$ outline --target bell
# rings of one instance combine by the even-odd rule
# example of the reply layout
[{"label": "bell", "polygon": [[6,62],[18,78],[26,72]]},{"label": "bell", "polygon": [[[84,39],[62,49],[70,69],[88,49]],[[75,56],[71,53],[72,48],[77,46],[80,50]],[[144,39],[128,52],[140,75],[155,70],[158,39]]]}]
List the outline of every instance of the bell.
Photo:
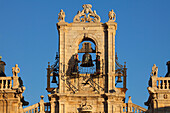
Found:
[{"label": "bell", "polygon": [[117,83],[118,83],[122,82],[121,77],[121,75],[118,75]]},{"label": "bell", "polygon": [[51,84],[52,83],[57,83],[56,78],[56,76],[53,76]]},{"label": "bell", "polygon": [[91,55],[89,53],[85,53],[83,56],[82,60],[82,64],[79,66],[86,67],[91,67],[95,65],[93,64]]}]

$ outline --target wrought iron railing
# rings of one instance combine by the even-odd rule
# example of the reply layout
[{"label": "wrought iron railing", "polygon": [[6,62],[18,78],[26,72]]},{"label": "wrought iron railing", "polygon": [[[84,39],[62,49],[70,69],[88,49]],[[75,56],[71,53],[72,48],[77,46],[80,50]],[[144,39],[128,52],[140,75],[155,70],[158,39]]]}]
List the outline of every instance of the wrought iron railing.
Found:
[{"label": "wrought iron railing", "polygon": [[78,70],[80,74],[94,74],[96,71],[96,67],[82,67],[80,65]]}]

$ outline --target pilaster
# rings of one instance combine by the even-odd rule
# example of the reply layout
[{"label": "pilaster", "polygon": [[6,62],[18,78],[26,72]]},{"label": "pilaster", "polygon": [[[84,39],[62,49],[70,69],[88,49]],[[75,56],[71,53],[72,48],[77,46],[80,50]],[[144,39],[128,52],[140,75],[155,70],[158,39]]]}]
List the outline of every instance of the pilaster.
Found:
[{"label": "pilaster", "polygon": [[113,21],[109,21],[106,23],[108,27],[107,32],[108,30],[108,57],[107,55],[108,59],[108,66],[107,64],[108,68],[108,91],[110,91],[114,90],[115,86],[115,75],[114,77],[115,71],[115,38],[117,27],[117,23]]}]

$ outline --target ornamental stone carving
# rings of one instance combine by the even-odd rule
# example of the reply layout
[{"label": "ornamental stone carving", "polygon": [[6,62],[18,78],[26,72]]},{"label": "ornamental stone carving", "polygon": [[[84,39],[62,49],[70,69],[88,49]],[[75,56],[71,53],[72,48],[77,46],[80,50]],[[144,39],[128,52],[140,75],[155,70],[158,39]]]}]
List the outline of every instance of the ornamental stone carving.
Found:
[{"label": "ornamental stone carving", "polygon": [[154,64],[152,68],[152,72],[151,72],[150,76],[157,76],[158,72],[158,67]]},{"label": "ornamental stone carving", "polygon": [[89,104],[85,103],[80,106],[80,111],[83,112],[92,112],[93,107]]},{"label": "ornamental stone carving", "polygon": [[58,21],[61,22],[59,21],[64,22],[65,22],[65,12],[61,9],[59,14],[58,15]]},{"label": "ornamental stone carving", "polygon": [[109,15],[109,20],[115,21],[116,19],[116,15],[114,11],[113,12],[113,8],[111,11],[109,11],[108,17]]},{"label": "ornamental stone carving", "polygon": [[92,6],[91,4],[85,4],[81,7],[85,8],[81,11],[78,11],[77,15],[74,17],[73,22],[100,22],[100,19],[101,21],[99,14],[98,16],[95,10],[93,11],[91,10]]},{"label": "ornamental stone carving", "polygon": [[20,74],[20,67],[19,69],[18,64],[16,64],[14,68],[13,66],[12,69],[13,76],[16,76],[17,78],[18,74],[19,72]]}]

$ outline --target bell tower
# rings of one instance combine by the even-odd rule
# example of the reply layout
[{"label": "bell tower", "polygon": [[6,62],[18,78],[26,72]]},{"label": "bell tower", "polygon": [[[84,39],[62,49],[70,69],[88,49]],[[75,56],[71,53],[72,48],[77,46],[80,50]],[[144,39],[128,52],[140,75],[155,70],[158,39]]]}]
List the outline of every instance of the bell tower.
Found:
[{"label": "bell tower", "polygon": [[[92,10],[92,5],[88,4],[83,4],[83,10],[78,12],[74,18],[72,23],[65,22],[65,13],[62,9],[58,15],[59,22],[56,24],[58,29],[59,37],[59,53],[56,58],[56,63],[53,65],[48,64],[47,73],[47,90],[50,94],[48,94],[51,105],[51,113],[100,113],[119,113],[123,111],[123,106],[125,98],[126,88],[126,65],[120,65],[117,61],[118,59],[115,53],[115,38],[117,27],[116,19],[116,15],[112,9],[108,14],[109,18],[109,21],[105,23],[99,22],[101,21],[100,17],[95,10]],[[51,86],[51,77],[52,79],[52,83],[56,84],[56,88]],[[121,82],[123,87],[116,87],[116,85]]]}]

